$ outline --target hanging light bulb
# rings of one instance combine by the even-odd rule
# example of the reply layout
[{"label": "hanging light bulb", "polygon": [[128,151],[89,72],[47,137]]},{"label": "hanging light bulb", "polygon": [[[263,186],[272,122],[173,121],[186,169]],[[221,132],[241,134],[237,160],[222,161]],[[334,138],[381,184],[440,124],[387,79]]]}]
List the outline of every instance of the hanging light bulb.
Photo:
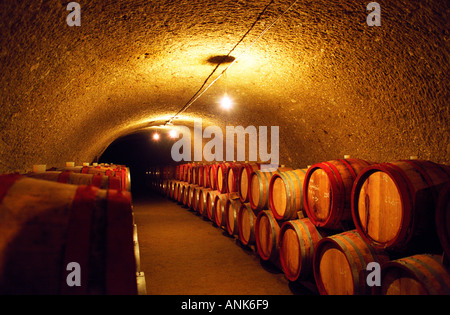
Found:
[{"label": "hanging light bulb", "polygon": [[233,103],[231,99],[226,92],[224,96],[221,100],[220,103],[222,108],[227,110],[231,108],[233,104]]},{"label": "hanging light bulb", "polygon": [[152,137],[154,139],[152,140],[158,141],[160,139],[160,135],[158,133],[154,133]]},{"label": "hanging light bulb", "polygon": [[225,86],[225,93],[223,97],[220,101],[221,107],[224,109],[228,110],[232,107],[233,103],[231,99],[228,95],[228,87],[227,76],[227,72],[225,71],[223,75]]},{"label": "hanging light bulb", "polygon": [[176,130],[174,129],[173,129],[169,132],[169,136],[172,138],[177,138],[178,136],[178,134]]}]

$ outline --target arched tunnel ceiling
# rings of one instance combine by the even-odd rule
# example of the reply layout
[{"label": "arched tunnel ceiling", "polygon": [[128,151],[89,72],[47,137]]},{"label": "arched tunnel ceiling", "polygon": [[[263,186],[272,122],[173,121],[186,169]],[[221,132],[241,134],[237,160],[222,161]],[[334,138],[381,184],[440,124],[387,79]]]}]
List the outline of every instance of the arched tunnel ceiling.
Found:
[{"label": "arched tunnel ceiling", "polygon": [[[408,157],[412,155],[442,163],[450,162],[448,87],[448,1],[380,1],[383,25],[370,28],[366,22],[368,1],[325,1],[300,1],[227,71],[226,79],[222,78],[184,113],[186,119],[202,118],[204,125],[280,126],[280,159],[282,164],[300,167],[320,161],[338,158],[345,154],[381,162]],[[215,67],[206,60],[212,56],[227,54],[249,28],[269,1],[235,0],[78,1],[81,7],[81,27],[68,27],[66,1],[1,1],[0,6],[1,51],[0,172],[29,170],[33,164],[59,165],[67,161],[93,161],[115,139],[173,116],[195,93]],[[273,3],[232,55],[239,56],[251,42],[294,1],[273,1]],[[216,104],[226,88],[237,104],[231,112],[223,112]]]}]

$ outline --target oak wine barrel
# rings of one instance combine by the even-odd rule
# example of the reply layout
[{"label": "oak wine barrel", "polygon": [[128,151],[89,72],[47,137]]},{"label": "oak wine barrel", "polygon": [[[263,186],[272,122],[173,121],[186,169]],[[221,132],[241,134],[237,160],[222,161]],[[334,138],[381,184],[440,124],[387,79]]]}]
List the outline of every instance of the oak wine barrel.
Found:
[{"label": "oak wine barrel", "polygon": [[199,194],[199,198],[198,211],[202,216],[207,217],[207,197],[209,193],[212,190],[209,188],[201,188]]},{"label": "oak wine barrel", "polygon": [[372,163],[359,159],[339,159],[312,165],[308,170],[304,182],[304,206],[308,218],[317,226],[329,229],[342,230],[347,230],[353,228],[353,224],[350,199],[351,197],[353,184],[359,173],[365,168],[371,165]]},{"label": "oak wine barrel", "polygon": [[355,182],[352,195],[352,210],[354,223],[358,231],[365,240],[377,248],[384,248],[391,251],[415,254],[425,250],[429,253],[442,251],[436,230],[435,219],[435,210],[437,203],[439,189],[450,180],[449,168],[429,161],[408,160],[377,164],[365,169]]},{"label": "oak wine barrel", "polygon": [[181,166],[180,164],[180,170],[179,179],[177,180],[181,181],[184,181],[185,179],[186,169],[187,165],[186,164],[182,164]]},{"label": "oak wine barrel", "polygon": [[286,221],[281,225],[279,237],[280,261],[282,269],[286,277],[291,281],[303,280],[310,279],[313,275],[313,262],[315,250],[320,240],[328,235],[322,229],[318,228],[307,218],[304,218],[295,220]]},{"label": "oak wine barrel", "polygon": [[186,184],[184,187],[182,199],[182,204],[187,207],[190,207],[188,206],[189,202],[189,192],[193,184]]},{"label": "oak wine barrel", "polygon": [[178,202],[179,200],[179,199],[181,188],[183,184],[184,183],[180,181],[180,182],[175,183],[173,195],[173,199]]},{"label": "oak wine barrel", "polygon": [[183,182],[190,183],[192,179],[192,168],[193,164],[192,163],[188,163],[184,165],[184,171],[183,178]]},{"label": "oak wine barrel", "polygon": [[215,218],[214,216],[215,216],[214,206],[215,198],[219,193],[220,195],[219,191],[215,190],[210,190],[207,192],[206,199],[206,215],[209,220],[214,222]]},{"label": "oak wine barrel", "polygon": [[241,202],[244,203],[248,203],[249,201],[249,194],[248,196],[250,182],[250,178],[252,173],[257,170],[260,170],[260,164],[258,163],[244,163],[239,171],[238,180],[238,190]]},{"label": "oak wine barrel", "polygon": [[237,220],[239,235],[239,239],[243,245],[248,246],[255,244],[255,233],[254,228],[256,220],[256,216],[253,211],[249,203],[245,203],[241,205]]},{"label": "oak wine barrel", "polygon": [[228,169],[226,174],[227,192],[230,193],[237,193],[239,189],[238,187],[239,185],[239,180],[238,175],[239,177],[239,172],[243,164],[239,162],[235,162],[237,163],[232,163]]},{"label": "oak wine barrel", "polygon": [[238,225],[237,223],[237,219],[242,203],[239,199],[228,199],[226,205],[225,209],[226,225],[227,231],[229,235],[238,235],[239,233]]},{"label": "oak wine barrel", "polygon": [[193,191],[192,189],[192,194],[191,209],[197,212],[199,211],[200,193],[200,191],[202,187],[198,186],[194,186]]},{"label": "oak wine barrel", "polygon": [[218,227],[225,227],[226,223],[225,213],[225,209],[226,203],[229,197],[229,194],[225,193],[223,194],[218,194],[215,196],[214,205],[214,210],[212,211],[215,211],[214,217],[214,221]]},{"label": "oak wine barrel", "polygon": [[182,169],[182,165],[177,165],[176,168],[175,180],[180,180],[180,174]]},{"label": "oak wine barrel", "polygon": [[192,204],[194,193],[194,188],[199,186],[193,184],[191,185],[189,185],[188,188],[186,195],[186,206],[191,209],[192,209]]},{"label": "oak wine barrel", "polygon": [[320,295],[367,295],[372,294],[372,287],[368,286],[366,280],[368,273],[366,270],[369,263],[374,262],[381,265],[389,260],[387,254],[381,250],[377,250],[366,243],[356,230],[352,230],[331,236],[326,237],[319,241],[314,254],[313,265],[314,275]]},{"label": "oak wine barrel", "polygon": [[260,170],[254,171],[251,175],[250,179],[249,192],[249,201],[251,206],[254,211],[258,212],[262,210],[269,209],[269,192],[270,182],[273,176],[278,173],[286,171],[291,170],[291,168],[281,167],[277,169],[264,170]]},{"label": "oak wine barrel", "polygon": [[440,191],[439,196],[438,202],[436,210],[436,218],[435,220],[437,233],[442,247],[447,257],[450,257],[450,183],[447,183],[445,187]]},{"label": "oak wine barrel", "polygon": [[179,204],[183,204],[184,196],[184,192],[188,184],[184,182],[182,182],[179,184],[177,197],[177,201]]},{"label": "oak wine barrel", "polygon": [[234,164],[231,162],[222,162],[224,163],[220,163],[217,169],[216,179],[217,181],[217,190],[221,193],[226,193],[227,191],[227,175],[228,169]]},{"label": "oak wine barrel", "polygon": [[204,164],[199,164],[197,167],[197,185],[203,187],[204,185],[205,180],[204,175],[205,174],[204,170],[205,166]]},{"label": "oak wine barrel", "polygon": [[191,183],[195,185],[198,185],[199,181],[199,164],[194,164],[194,165],[192,169],[192,179]]},{"label": "oak wine barrel", "polygon": [[214,163],[209,166],[209,173],[210,187],[212,190],[216,190],[218,189],[217,178],[217,174],[220,163]]},{"label": "oak wine barrel", "polygon": [[211,187],[210,180],[210,164],[205,164],[203,168],[203,183],[202,187],[209,188]]},{"label": "oak wine barrel", "polygon": [[266,261],[270,261],[278,265],[279,263],[279,241],[278,243],[280,227],[273,214],[270,210],[264,210],[259,213],[256,219],[255,224],[255,239],[258,253],[261,258]]},{"label": "oak wine barrel", "polygon": [[[1,175],[0,180],[0,216],[9,220],[0,220],[0,294],[14,295],[19,294],[47,295],[64,294],[96,295],[101,294],[137,294],[136,264],[133,240],[133,225],[131,195],[128,191],[99,189],[91,185],[72,185],[36,179],[18,175]],[[72,262],[78,263],[81,269],[81,286],[68,287],[66,280],[70,272],[65,268]]]},{"label": "oak wine barrel", "polygon": [[298,211],[304,210],[303,201],[303,189],[304,179],[308,169],[298,169],[296,170],[282,172],[274,175],[270,181],[269,190],[269,204],[275,218],[278,220],[284,221],[296,219]]},{"label": "oak wine barrel", "polygon": [[380,293],[383,295],[450,295],[450,275],[448,270],[441,263],[441,256],[437,255],[423,254],[419,254],[388,262],[382,265],[381,272],[381,284]]},{"label": "oak wine barrel", "polygon": [[174,198],[175,187],[178,182],[178,180],[173,180],[169,182],[168,192],[168,196],[167,196],[168,198],[173,200]]}]

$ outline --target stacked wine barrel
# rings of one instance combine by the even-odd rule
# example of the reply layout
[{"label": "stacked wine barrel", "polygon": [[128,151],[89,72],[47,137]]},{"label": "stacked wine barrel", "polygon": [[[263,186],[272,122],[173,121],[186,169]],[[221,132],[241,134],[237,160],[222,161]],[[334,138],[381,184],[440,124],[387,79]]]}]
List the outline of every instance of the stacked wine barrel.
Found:
[{"label": "stacked wine barrel", "polygon": [[[450,167],[428,161],[404,160],[387,163],[378,163],[348,157],[314,164],[304,169],[294,169],[286,167],[270,168],[257,163],[240,163],[186,164],[178,167],[176,178],[169,182],[165,194],[198,213],[239,240],[241,244],[253,249],[261,259],[273,263],[291,282],[313,283],[320,294],[344,295],[389,294],[450,294],[450,283],[449,268],[444,258],[449,255],[450,239],[449,207],[450,177]],[[367,280],[374,265],[381,268],[379,285],[369,285]],[[192,201],[181,201],[174,196],[177,185],[179,190],[190,189]],[[203,180],[195,180],[201,173]]]},{"label": "stacked wine barrel", "polygon": [[[207,164],[197,163],[190,163],[177,166],[174,178],[170,180],[157,181],[156,190],[186,207],[197,212],[206,219],[212,221],[215,225],[224,229],[229,235],[236,236],[244,246],[256,246],[255,226],[257,214],[268,207],[269,186],[271,177],[276,174],[289,169],[281,167],[277,169],[272,168],[265,170],[265,166],[257,163],[224,162]],[[186,190],[191,193],[185,194]]]},{"label": "stacked wine barrel", "polygon": [[351,199],[353,220],[357,230],[363,239],[377,249],[387,250],[393,260],[382,265],[382,272],[381,287],[377,292],[384,294],[450,294],[450,276],[444,262],[445,255],[449,254],[448,247],[449,234],[445,226],[450,227],[448,219],[449,211],[448,197],[450,176],[450,170],[448,166],[420,160],[401,160],[388,163],[382,163],[370,166],[361,172],[354,184]]},{"label": "stacked wine barrel", "polygon": [[70,166],[63,168],[52,168],[38,173],[12,174],[0,175],[0,216],[5,219],[0,220],[0,294],[33,294],[96,295],[137,294],[145,292],[145,279],[140,269],[136,227],[133,221],[132,200],[129,188],[129,169],[122,165]]}]

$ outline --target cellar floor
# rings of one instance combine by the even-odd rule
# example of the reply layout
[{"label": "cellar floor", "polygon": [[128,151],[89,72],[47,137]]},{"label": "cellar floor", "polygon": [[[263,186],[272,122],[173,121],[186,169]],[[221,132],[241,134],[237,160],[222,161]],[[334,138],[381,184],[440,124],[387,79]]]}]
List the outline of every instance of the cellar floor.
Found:
[{"label": "cellar floor", "polygon": [[145,275],[147,294],[154,295],[277,295],[312,294],[303,285],[290,283],[284,276],[281,270],[268,263],[261,260],[255,251],[241,246],[235,238],[228,236],[226,232],[194,213],[172,201],[158,195],[133,196],[134,217],[137,227],[140,252],[140,260],[141,270]]}]

